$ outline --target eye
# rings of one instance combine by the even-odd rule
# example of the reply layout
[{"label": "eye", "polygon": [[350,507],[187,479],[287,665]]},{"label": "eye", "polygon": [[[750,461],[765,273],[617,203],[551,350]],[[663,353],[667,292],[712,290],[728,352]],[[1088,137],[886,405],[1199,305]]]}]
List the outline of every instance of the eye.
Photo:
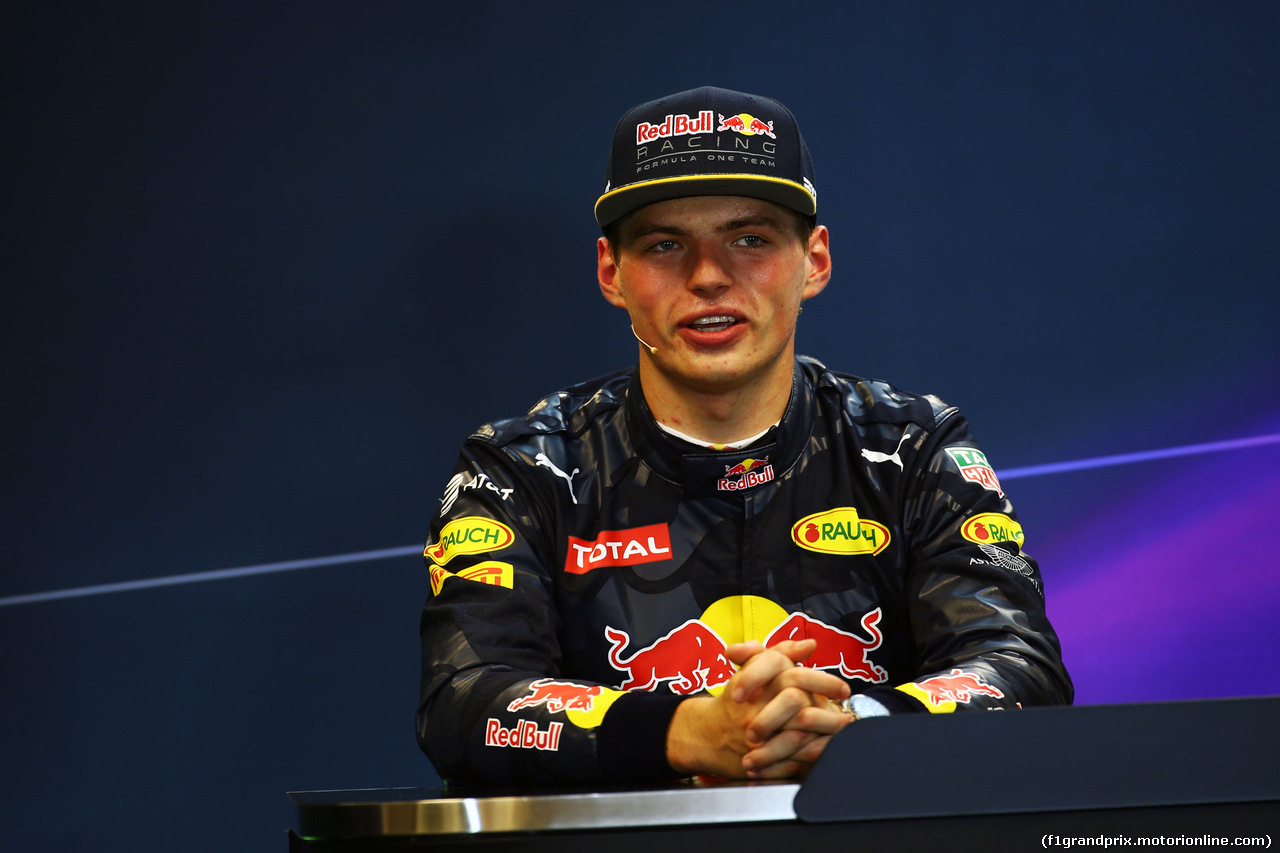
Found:
[{"label": "eye", "polygon": [[654,243],[649,247],[648,251],[659,254],[669,252],[677,248],[678,244],[673,240],[662,240]]},{"label": "eye", "polygon": [[762,236],[754,234],[748,234],[738,237],[733,244],[747,248],[759,248],[767,244],[768,241]]}]

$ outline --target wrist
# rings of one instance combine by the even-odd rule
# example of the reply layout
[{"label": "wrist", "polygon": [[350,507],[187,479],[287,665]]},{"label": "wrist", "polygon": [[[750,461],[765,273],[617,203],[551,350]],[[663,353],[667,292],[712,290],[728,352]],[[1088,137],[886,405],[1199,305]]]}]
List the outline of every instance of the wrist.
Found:
[{"label": "wrist", "polygon": [[699,762],[698,746],[700,739],[697,734],[700,728],[699,717],[706,697],[689,697],[677,705],[669,723],[666,739],[666,761],[679,776],[688,776],[702,772]]}]

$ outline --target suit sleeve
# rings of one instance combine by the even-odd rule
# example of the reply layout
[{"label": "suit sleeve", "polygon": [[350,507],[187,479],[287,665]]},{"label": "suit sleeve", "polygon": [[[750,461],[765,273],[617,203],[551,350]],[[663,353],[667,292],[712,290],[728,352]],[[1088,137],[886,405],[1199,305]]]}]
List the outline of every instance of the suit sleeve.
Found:
[{"label": "suit sleeve", "polygon": [[572,780],[665,778],[675,775],[665,761],[666,726],[676,706],[670,697],[624,693],[605,685],[572,678],[561,672],[560,619],[555,604],[552,555],[559,525],[554,494],[531,461],[478,440],[467,442],[432,523],[424,555],[432,589],[421,616],[422,679],[416,723],[419,744],[445,780],[511,783]]},{"label": "suit sleeve", "polygon": [[912,550],[907,581],[912,633],[918,653],[917,677],[893,691],[877,690],[877,697],[892,710],[926,710],[937,714],[961,710],[1003,709],[1071,703],[1074,689],[1062,661],[1060,642],[1047,617],[1042,579],[1036,561],[1023,550],[1024,536],[1013,507],[987,459],[969,435],[964,418],[952,409],[921,449],[906,504]]}]

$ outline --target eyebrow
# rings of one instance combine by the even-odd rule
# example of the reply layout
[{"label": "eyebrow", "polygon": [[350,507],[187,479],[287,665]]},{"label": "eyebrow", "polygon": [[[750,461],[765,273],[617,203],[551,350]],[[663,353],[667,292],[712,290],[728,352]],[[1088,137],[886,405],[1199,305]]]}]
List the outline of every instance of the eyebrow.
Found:
[{"label": "eyebrow", "polygon": [[[746,228],[759,227],[770,228],[780,231],[786,230],[786,225],[776,217],[765,215],[752,215],[727,221],[716,226],[715,231],[719,233],[728,233]],[[657,222],[635,226],[623,237],[626,244],[653,234],[670,234],[676,236],[688,236],[690,232],[683,228],[673,225]]]}]

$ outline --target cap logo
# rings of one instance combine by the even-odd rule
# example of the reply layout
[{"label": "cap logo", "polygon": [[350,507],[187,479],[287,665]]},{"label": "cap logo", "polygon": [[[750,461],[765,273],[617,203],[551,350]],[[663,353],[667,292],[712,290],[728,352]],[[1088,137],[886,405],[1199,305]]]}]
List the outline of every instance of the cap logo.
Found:
[{"label": "cap logo", "polygon": [[653,124],[641,121],[636,127],[636,145],[664,138],[712,132],[714,112],[709,110],[699,111],[697,118],[689,115],[667,115],[661,124]]},{"label": "cap logo", "polygon": [[772,139],[776,139],[773,129],[773,121],[766,122],[747,113],[740,114],[727,117],[719,114],[719,124],[717,131],[733,130],[744,135],[765,135]]}]

